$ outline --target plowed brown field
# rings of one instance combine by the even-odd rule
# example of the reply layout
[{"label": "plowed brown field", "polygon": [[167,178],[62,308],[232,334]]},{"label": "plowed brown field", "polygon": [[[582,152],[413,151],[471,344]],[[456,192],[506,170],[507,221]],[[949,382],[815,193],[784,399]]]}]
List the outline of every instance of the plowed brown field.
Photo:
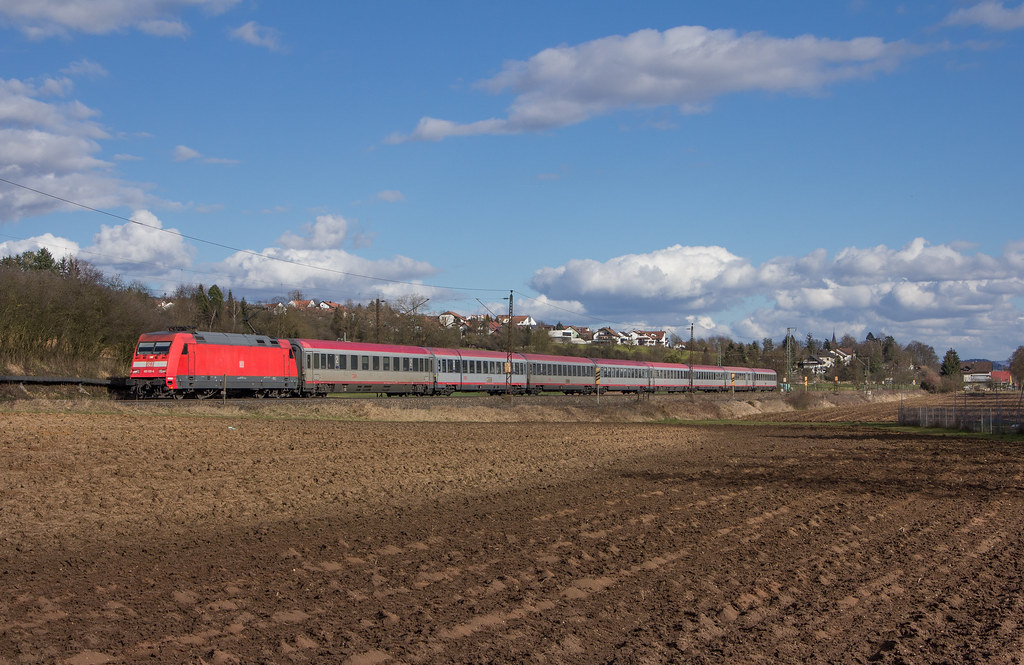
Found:
[{"label": "plowed brown field", "polygon": [[[0,663],[353,663],[975,663],[1024,663],[1024,451],[1022,441],[907,434],[865,423],[895,420],[893,398],[836,397],[812,410],[795,412],[780,398],[657,398],[641,402],[610,396],[601,400],[430,400],[138,404],[29,400],[0,403]],[[748,418],[748,422],[653,422],[667,419]]]}]

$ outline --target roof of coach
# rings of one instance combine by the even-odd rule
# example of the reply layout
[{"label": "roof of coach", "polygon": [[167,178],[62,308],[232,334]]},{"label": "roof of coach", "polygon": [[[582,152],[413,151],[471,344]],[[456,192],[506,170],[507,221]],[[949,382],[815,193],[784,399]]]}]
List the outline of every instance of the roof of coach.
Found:
[{"label": "roof of coach", "polygon": [[[478,349],[433,348],[428,349],[437,356],[450,356],[464,358],[468,358],[507,359],[508,355],[507,352],[503,352]],[[512,353],[513,357],[517,360],[522,360],[524,356],[519,353]]]},{"label": "roof of coach", "polygon": [[376,344],[372,343],[303,339],[292,339],[291,341],[304,349],[313,350],[377,353],[398,353],[420,355],[430,355],[430,351],[423,347],[407,345]]},{"label": "roof of coach", "polygon": [[598,358],[593,360],[596,364],[603,365],[625,366],[632,367],[648,367],[651,365],[646,362],[630,360],[616,359]]},{"label": "roof of coach", "polygon": [[527,353],[522,355],[528,360],[535,361],[562,363],[570,363],[593,364],[595,360],[585,357],[548,355]]}]

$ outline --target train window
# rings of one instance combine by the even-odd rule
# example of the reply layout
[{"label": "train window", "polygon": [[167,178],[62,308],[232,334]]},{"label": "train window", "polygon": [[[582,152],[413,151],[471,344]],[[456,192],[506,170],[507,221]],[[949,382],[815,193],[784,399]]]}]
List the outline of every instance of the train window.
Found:
[{"label": "train window", "polygon": [[399,357],[393,357],[392,360],[392,366],[394,371],[398,371],[400,366],[400,361]]},{"label": "train window", "polygon": [[383,356],[383,361],[382,370],[385,371],[390,371],[390,362],[391,358],[387,356]]},{"label": "train window", "polygon": [[141,355],[150,354],[154,353],[155,343],[153,342],[139,342],[136,353],[137,355]]},{"label": "train window", "polygon": [[409,365],[409,358],[402,358],[402,371],[408,371],[410,370]]},{"label": "train window", "polygon": [[319,355],[320,354],[312,354],[313,364],[313,369],[320,369]]},{"label": "train window", "polygon": [[369,371],[369,356],[364,355],[360,357],[360,367],[362,371]]},{"label": "train window", "polygon": [[342,370],[347,369],[347,356],[343,354],[339,356],[339,364],[338,368]]},{"label": "train window", "polygon": [[350,367],[353,371],[354,370],[358,369],[358,356],[356,355],[351,355],[350,358]]},{"label": "train window", "polygon": [[380,369],[381,358],[378,356],[372,356],[372,367],[374,371],[379,371]]},{"label": "train window", "polygon": [[170,351],[171,341],[160,341],[155,343],[154,349],[153,353],[160,355],[166,354]]}]

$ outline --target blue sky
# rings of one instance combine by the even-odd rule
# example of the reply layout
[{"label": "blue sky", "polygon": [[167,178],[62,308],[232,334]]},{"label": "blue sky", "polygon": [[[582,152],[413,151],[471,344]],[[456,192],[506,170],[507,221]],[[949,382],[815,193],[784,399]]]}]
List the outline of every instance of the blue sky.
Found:
[{"label": "blue sky", "polygon": [[969,357],[1004,359],[1024,341],[1024,149],[1024,5],[1018,2],[614,2],[267,3],[250,0],[0,0],[0,179],[0,252],[5,255],[46,246],[57,255],[75,254],[111,274],[142,281],[158,295],[183,284],[215,284],[252,300],[284,297],[296,289],[311,299],[427,299],[430,311],[506,311],[502,297],[514,290],[517,311],[551,323],[671,330],[686,338],[692,321],[698,336],[723,334],[744,342],[785,336],[892,335],[904,343],[916,340]]}]

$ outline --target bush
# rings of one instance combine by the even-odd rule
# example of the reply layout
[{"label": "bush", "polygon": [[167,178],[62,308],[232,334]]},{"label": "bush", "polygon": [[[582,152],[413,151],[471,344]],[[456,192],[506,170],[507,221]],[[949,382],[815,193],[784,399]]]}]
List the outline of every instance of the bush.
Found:
[{"label": "bush", "polygon": [[795,410],[806,410],[812,407],[816,401],[815,396],[808,392],[803,390],[798,390],[788,394],[785,399],[786,403],[790,405]]},{"label": "bush", "polygon": [[943,391],[943,383],[942,379],[936,371],[929,368],[924,368],[920,374],[920,386],[922,389],[932,393]]}]

